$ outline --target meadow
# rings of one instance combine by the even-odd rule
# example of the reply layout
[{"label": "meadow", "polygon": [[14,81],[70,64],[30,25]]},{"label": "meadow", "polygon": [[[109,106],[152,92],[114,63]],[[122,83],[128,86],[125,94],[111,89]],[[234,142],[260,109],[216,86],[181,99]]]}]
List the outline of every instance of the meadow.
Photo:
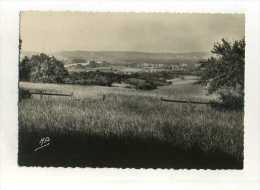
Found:
[{"label": "meadow", "polygon": [[[109,87],[86,87],[63,85],[48,85],[50,89],[62,90],[56,86],[74,92],[78,98],[54,98],[50,97],[25,99],[19,102],[19,165],[34,166],[105,167],[138,168],[193,168],[216,169],[222,168],[239,169],[243,168],[243,111],[228,111],[218,110],[208,105],[203,105],[168,103],[160,101],[160,96],[190,98],[202,97],[203,91],[191,82],[178,80],[174,85],[164,86],[150,92],[139,91],[132,89],[124,89]],[[37,152],[33,151],[39,144],[40,139],[48,136],[51,140],[49,146]],[[20,85],[31,89],[33,85],[46,89],[47,84],[42,85],[23,83]],[[102,100],[102,94],[106,94],[106,98]]]}]

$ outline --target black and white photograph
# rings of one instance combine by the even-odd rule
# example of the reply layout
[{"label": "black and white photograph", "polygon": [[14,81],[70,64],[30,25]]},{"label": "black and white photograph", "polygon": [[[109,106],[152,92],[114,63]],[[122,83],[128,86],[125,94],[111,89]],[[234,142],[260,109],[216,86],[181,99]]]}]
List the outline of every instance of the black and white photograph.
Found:
[{"label": "black and white photograph", "polygon": [[193,169],[231,169],[242,170],[244,166],[244,120],[245,74],[245,13],[144,13],[57,11],[21,11],[19,27],[19,78],[18,87],[19,91],[18,110],[18,166],[33,167],[129,168]]}]

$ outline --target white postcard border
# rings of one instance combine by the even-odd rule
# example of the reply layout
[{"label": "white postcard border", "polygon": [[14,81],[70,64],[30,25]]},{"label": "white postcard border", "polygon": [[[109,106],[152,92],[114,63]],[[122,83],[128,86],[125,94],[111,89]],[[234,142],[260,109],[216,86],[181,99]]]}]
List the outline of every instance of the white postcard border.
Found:
[{"label": "white postcard border", "polygon": [[[260,74],[260,43],[260,20],[260,5],[259,1],[245,2],[247,1],[186,1],[182,2],[172,1],[165,1],[164,3],[157,1],[113,1],[109,0],[105,1],[63,1],[59,0],[53,1],[25,1],[21,2],[12,0],[7,2],[0,1],[0,29],[0,89],[0,123],[1,127],[0,150],[0,188],[7,189],[17,189],[23,187],[27,189],[35,189],[58,188],[62,183],[62,188],[68,189],[75,188],[83,188],[87,184],[89,188],[94,188],[94,185],[100,185],[100,188],[109,188],[108,184],[112,184],[117,190],[122,185],[129,185],[126,187],[137,188],[147,185],[151,188],[163,188],[163,183],[166,188],[172,187],[189,189],[200,186],[200,189],[236,189],[259,189],[260,137]],[[17,119],[18,115],[17,108],[18,95],[17,91],[18,71],[17,65],[18,61],[19,17],[19,12],[26,10],[57,11],[77,11],[100,12],[145,12],[154,13],[158,12],[185,13],[246,13],[246,72],[245,123],[245,151],[244,170],[203,170],[147,169],[80,168],[70,168],[22,167],[17,167],[17,158],[18,136],[17,127],[18,123]],[[137,186],[132,187],[133,183]]]}]

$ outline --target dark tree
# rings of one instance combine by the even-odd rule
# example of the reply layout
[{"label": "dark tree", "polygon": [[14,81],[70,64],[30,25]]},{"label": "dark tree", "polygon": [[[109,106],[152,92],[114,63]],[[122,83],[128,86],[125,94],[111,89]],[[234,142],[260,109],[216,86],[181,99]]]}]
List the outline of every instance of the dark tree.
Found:
[{"label": "dark tree", "polygon": [[213,48],[212,53],[216,55],[213,56],[201,65],[201,78],[199,82],[203,85],[207,85],[209,93],[216,93],[220,94],[221,99],[223,103],[233,104],[237,104],[237,106],[243,105],[244,91],[244,79],[245,57],[245,39],[243,38],[242,40],[231,42],[229,42],[223,39],[220,43],[216,43]]},{"label": "dark tree", "polygon": [[68,72],[67,71],[64,67],[63,63],[55,58],[54,56],[50,57],[47,55],[42,53],[39,55],[33,55],[30,60],[30,65],[32,66],[30,76],[30,80],[34,82],[41,82],[60,83],[62,82],[64,77],[67,76]]},{"label": "dark tree", "polygon": [[20,80],[27,80],[35,82],[43,82],[58,83],[62,83],[64,78],[68,75],[68,71],[64,68],[64,64],[53,56],[51,57],[43,53],[39,55],[34,55],[29,59],[28,57],[24,57],[20,64],[19,68],[20,74]]},{"label": "dark tree", "polygon": [[31,66],[29,62],[30,61],[28,57],[26,56],[20,61],[19,66],[19,80],[24,81],[29,81],[30,79]]}]

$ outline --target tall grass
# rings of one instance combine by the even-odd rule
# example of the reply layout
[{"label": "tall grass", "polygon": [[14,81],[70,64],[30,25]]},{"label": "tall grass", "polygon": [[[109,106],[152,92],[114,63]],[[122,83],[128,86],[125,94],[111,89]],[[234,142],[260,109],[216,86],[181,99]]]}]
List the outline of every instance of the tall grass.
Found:
[{"label": "tall grass", "polygon": [[[161,102],[158,98],[137,96],[117,95],[107,95],[105,100],[91,99],[74,100],[70,99],[27,99],[19,102],[19,165],[59,166],[126,167],[146,168],[150,167],[173,168],[243,168],[243,113],[238,111],[219,111],[205,105],[177,104]],[[38,146],[39,139],[45,136],[52,138],[50,146],[36,152],[32,150]]]}]

